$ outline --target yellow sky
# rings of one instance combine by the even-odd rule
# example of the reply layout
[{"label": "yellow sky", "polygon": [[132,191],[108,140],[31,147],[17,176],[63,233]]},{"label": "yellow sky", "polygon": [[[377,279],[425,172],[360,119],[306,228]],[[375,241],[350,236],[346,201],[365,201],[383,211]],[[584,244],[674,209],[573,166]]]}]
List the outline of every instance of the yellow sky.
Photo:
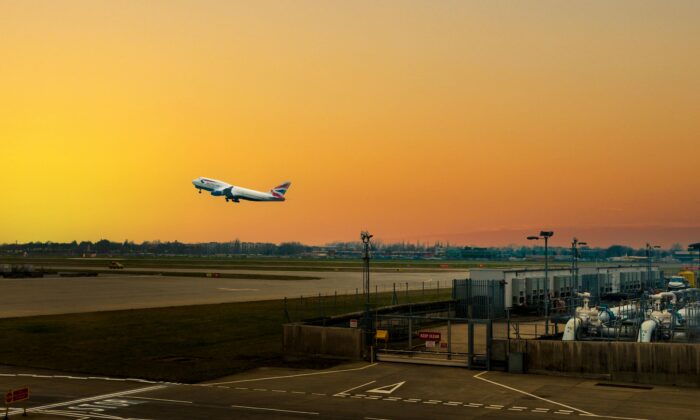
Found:
[{"label": "yellow sky", "polygon": [[[325,242],[356,239],[360,229],[369,229],[385,240],[446,239],[484,244],[522,242],[522,231],[547,227],[584,232],[618,228],[615,238],[599,234],[599,242],[625,242],[624,228],[635,232],[635,239],[672,231],[664,241],[689,241],[700,232],[697,208],[700,204],[700,24],[700,2],[592,1],[375,2],[289,1],[260,2],[206,1],[45,1],[0,1],[0,178],[3,184],[0,211],[0,242],[88,239],[209,241],[224,240]],[[264,191],[288,179],[293,183],[286,203],[231,203],[196,193],[189,181],[203,175]],[[488,231],[513,232],[513,237],[489,241]]]}]

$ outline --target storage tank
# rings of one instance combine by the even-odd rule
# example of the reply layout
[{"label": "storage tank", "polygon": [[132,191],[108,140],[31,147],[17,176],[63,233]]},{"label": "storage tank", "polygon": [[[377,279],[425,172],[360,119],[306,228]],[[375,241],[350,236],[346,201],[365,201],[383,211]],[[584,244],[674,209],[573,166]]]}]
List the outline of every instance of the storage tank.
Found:
[{"label": "storage tank", "polygon": [[684,277],[688,282],[691,288],[693,288],[697,287],[696,279],[695,277],[695,273],[691,271],[683,271],[678,273],[678,275]]}]

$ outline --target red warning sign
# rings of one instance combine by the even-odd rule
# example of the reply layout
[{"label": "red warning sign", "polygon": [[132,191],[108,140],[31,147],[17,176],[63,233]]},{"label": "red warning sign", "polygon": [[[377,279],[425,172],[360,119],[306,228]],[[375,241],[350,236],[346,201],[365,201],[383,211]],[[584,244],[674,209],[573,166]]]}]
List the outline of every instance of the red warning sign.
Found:
[{"label": "red warning sign", "polygon": [[17,402],[23,401],[29,399],[29,388],[27,386],[14,390],[9,390],[5,395],[5,404],[8,405]]}]

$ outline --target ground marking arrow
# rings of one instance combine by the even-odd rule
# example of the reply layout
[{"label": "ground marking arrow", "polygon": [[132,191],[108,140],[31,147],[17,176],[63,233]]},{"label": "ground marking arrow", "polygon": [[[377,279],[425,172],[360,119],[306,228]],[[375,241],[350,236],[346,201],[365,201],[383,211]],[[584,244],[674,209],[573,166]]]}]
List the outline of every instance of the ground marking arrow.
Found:
[{"label": "ground marking arrow", "polygon": [[402,381],[404,382],[401,382],[376,388],[367,391],[365,392],[370,392],[384,394],[391,394],[404,384],[407,381]]}]

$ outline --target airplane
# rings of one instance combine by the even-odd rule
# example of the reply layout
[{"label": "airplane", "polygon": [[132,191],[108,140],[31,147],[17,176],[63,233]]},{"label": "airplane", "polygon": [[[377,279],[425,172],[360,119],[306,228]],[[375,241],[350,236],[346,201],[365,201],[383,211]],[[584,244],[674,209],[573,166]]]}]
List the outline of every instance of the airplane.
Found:
[{"label": "airplane", "polygon": [[241,200],[256,201],[285,201],[285,195],[292,182],[285,182],[275,188],[271,189],[269,193],[234,186],[225,182],[209,178],[200,177],[193,180],[192,182],[201,195],[202,190],[209,191],[212,196],[221,196],[225,197],[226,201],[231,201],[237,203]]}]

